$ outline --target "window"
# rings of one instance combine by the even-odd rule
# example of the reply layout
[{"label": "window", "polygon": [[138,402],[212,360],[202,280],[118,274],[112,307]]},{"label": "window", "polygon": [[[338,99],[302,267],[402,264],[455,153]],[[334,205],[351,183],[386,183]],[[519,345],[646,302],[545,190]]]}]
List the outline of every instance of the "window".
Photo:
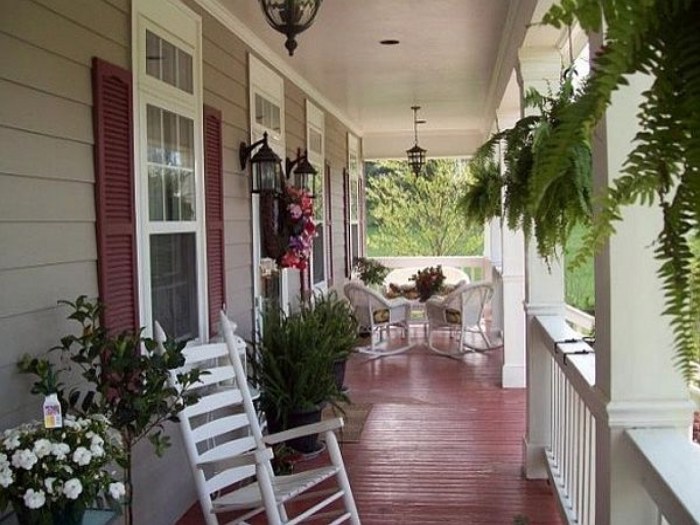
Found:
[{"label": "window", "polygon": [[330,231],[328,216],[330,211],[328,202],[329,192],[325,175],[325,159],[324,146],[325,118],[322,110],[307,100],[306,105],[307,135],[307,148],[309,161],[317,171],[314,204],[314,212],[317,229],[317,235],[313,242],[312,273],[312,283],[315,288],[326,289],[328,277],[328,270],[330,263],[328,256],[329,235]]},{"label": "window", "polygon": [[348,134],[348,175],[349,179],[348,183],[349,201],[349,246],[345,249],[349,249],[349,258],[351,265],[355,258],[362,256],[363,248],[361,240],[362,233],[361,186],[362,182],[360,165],[359,160],[359,139],[353,135]]},{"label": "window", "polygon": [[142,324],[149,328],[157,320],[169,335],[182,340],[206,338],[208,321],[204,221],[203,145],[199,131],[202,127],[201,65],[201,28],[199,18],[183,5],[153,0],[138,0],[135,4],[136,29],[134,51],[136,115],[136,187],[140,200],[138,210],[139,254]]}]

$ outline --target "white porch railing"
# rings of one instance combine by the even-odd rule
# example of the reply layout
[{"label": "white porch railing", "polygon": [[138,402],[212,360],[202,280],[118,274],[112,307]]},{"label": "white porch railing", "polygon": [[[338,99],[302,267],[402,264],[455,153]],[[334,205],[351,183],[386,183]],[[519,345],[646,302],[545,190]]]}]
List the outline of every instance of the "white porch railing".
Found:
[{"label": "white porch railing", "polygon": [[[549,392],[549,406],[541,409],[548,417],[550,443],[545,452],[550,480],[556,491],[561,511],[570,525],[596,525],[596,425],[605,419],[605,404],[595,388],[595,356],[590,346],[581,340],[580,334],[572,329],[561,316],[537,316],[535,320],[535,346],[547,349],[550,371],[546,387]],[[690,441],[689,437],[672,428],[627,429],[625,433],[634,461],[642,472],[636,481],[638,490],[644,490],[657,510],[657,516],[653,524],[683,525],[700,523],[700,499],[696,488],[700,486],[700,447]]]},{"label": "white porch railing", "polygon": [[444,267],[452,267],[464,270],[469,276],[472,281],[476,281],[490,278],[490,263],[488,259],[482,256],[443,256],[439,257],[417,256],[392,256],[388,257],[373,257],[371,258],[378,261],[388,268],[392,269],[403,268],[422,268],[440,265]]}]

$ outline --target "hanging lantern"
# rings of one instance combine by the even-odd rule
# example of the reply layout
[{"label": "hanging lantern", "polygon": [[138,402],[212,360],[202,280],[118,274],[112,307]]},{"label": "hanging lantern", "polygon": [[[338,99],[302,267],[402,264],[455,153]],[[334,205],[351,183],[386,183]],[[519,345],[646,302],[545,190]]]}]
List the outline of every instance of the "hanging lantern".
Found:
[{"label": "hanging lantern", "polygon": [[419,121],[417,118],[417,112],[420,108],[420,106],[412,106],[411,108],[414,113],[414,146],[406,151],[409,165],[412,171],[415,175],[419,175],[425,163],[426,151],[418,145],[417,126],[420,123],[425,123],[425,121]]},{"label": "hanging lantern", "polygon": [[279,32],[285,34],[287,38],[285,45],[291,57],[297,46],[295,38],[298,34],[306,30],[312,25],[321,3],[321,0],[260,0],[260,4],[269,25]]}]

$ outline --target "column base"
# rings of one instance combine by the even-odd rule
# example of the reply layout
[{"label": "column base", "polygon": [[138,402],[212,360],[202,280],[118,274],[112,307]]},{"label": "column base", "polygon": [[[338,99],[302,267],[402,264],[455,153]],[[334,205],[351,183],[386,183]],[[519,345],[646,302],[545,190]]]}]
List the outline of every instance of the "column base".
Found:
[{"label": "column base", "polygon": [[526,479],[548,479],[548,473],[546,465],[545,446],[538,444],[528,443],[526,437],[523,437],[523,474]]},{"label": "column base", "polygon": [[518,364],[504,364],[502,368],[502,388],[526,388],[526,369],[524,365]]}]

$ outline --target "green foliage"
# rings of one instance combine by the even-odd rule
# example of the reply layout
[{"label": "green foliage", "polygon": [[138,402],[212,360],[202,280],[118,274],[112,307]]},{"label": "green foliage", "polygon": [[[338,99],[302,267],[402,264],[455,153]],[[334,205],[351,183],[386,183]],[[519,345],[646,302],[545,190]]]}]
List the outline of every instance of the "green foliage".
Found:
[{"label": "green foliage", "polygon": [[419,299],[423,302],[427,300],[433,295],[441,290],[445,281],[445,277],[440,264],[435,267],[428,267],[417,271],[417,273],[410,277],[410,281],[415,282],[416,289],[419,295]]},{"label": "green foliage", "polygon": [[[565,299],[566,303],[589,313],[594,314],[595,305],[594,268],[593,258],[591,256],[576,266],[568,265],[565,269]],[[580,225],[576,225],[572,230],[564,249],[564,256],[565,260],[572,260],[577,253],[581,250],[584,236],[586,235],[587,227]]]},{"label": "green foliage", "polygon": [[587,250],[583,257],[602,245],[614,231],[614,223],[621,219],[621,207],[634,203],[659,205],[663,213],[664,223],[655,248],[655,255],[661,263],[658,273],[665,293],[665,312],[671,319],[678,365],[685,378],[690,380],[694,362],[700,357],[697,335],[699,311],[693,300],[692,290],[698,290],[698,274],[692,271],[694,260],[691,244],[700,234],[700,79],[700,33],[697,22],[700,18],[700,3],[696,0],[615,0],[569,0],[547,12],[544,22],[560,27],[578,20],[585,31],[600,32],[606,26],[605,40],[580,97],[559,115],[559,125],[543,141],[532,198],[534,203],[541,203],[571,157],[570,153],[576,144],[589,139],[596,124],[603,116],[614,91],[627,84],[626,75],[637,73],[648,74],[653,80],[650,88],[643,93],[638,115],[640,129],[634,140],[634,148],[627,158],[621,174],[600,198],[600,210],[586,239]]},{"label": "green foliage", "polygon": [[303,305],[300,311],[287,315],[277,306],[269,306],[263,314],[263,328],[258,349],[250,357],[254,382],[260,387],[262,408],[285,426],[291,413],[311,409],[325,402],[336,404],[347,399],[337,386],[333,372],[333,363],[349,356],[354,344],[358,326],[348,303],[339,299],[334,291],[325,296],[317,295],[311,304]]},{"label": "green foliage", "polygon": [[[591,215],[591,153],[588,137],[581,137],[570,146],[551,184],[542,190],[538,185],[538,171],[542,162],[543,146],[547,139],[560,125],[560,116],[578,97],[573,86],[574,70],[566,70],[562,76],[561,84],[556,94],[543,95],[533,89],[528,92],[525,99],[526,106],[536,109],[538,113],[520,119],[512,128],[498,132],[479,148],[470,164],[474,176],[463,189],[459,204],[469,225],[475,221],[482,222],[502,215],[510,229],[522,228],[529,238],[534,234],[539,254],[546,259],[556,256],[558,247],[564,246],[575,224],[587,224]],[[500,173],[493,159],[499,146],[503,147],[504,172]],[[501,211],[501,188],[505,193],[503,207]]]},{"label": "green foliage", "polygon": [[465,228],[457,207],[459,192],[467,176],[464,162],[446,159],[431,159],[426,164],[426,175],[417,177],[409,170],[405,162],[389,161],[369,165],[367,177],[368,232],[373,233],[368,240],[369,250],[383,247],[385,253],[393,255],[418,255],[431,256],[480,254],[482,249],[482,224],[476,224]]},{"label": "green foliage", "polygon": [[21,372],[38,376],[31,392],[44,394],[56,390],[63,407],[79,415],[102,414],[121,435],[126,453],[120,464],[125,469],[128,493],[129,515],[131,510],[131,466],[132,448],[145,437],[153,444],[156,454],[160,456],[170,444],[167,436],[163,435],[163,427],[166,421],[177,421],[177,414],[185,407],[195,403],[198,398],[190,389],[199,380],[200,372],[196,369],[179,375],[180,390],[169,385],[169,372],[184,365],[183,349],[186,343],[169,340],[165,342],[163,354],[156,352],[156,341],[143,336],[141,332],[110,335],[99,323],[103,305],[88,301],[86,296],[79,296],[75,302],[60,301],[72,310],[68,318],[80,324],[79,335],[71,334],[61,338],[61,344],[51,350],[61,352],[61,361],[77,367],[86,382],[71,389],[68,396],[57,378],[68,369],[56,369],[54,363],[44,357],[23,357],[18,365]]},{"label": "green foliage", "polygon": [[389,272],[389,269],[378,261],[361,257],[356,257],[354,263],[353,270],[358,273],[360,278],[365,285],[382,285],[385,278]]}]

